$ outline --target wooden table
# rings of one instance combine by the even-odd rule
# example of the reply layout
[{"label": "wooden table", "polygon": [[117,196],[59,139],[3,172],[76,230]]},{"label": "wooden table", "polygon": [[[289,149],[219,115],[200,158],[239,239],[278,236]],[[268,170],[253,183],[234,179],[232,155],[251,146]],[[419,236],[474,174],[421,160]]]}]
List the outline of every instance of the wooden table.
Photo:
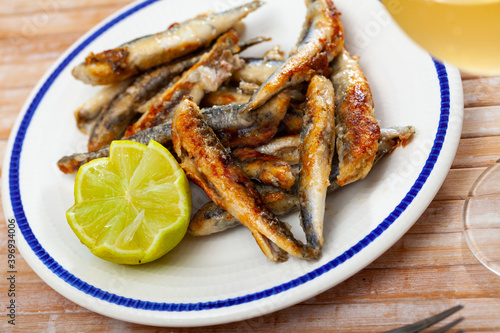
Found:
[{"label": "wooden table", "polygon": [[[368,267],[346,281],[318,296],[287,309],[258,318],[219,326],[189,329],[168,329],[169,332],[267,331],[272,332],[379,332],[418,320],[457,304],[466,306],[460,313],[467,319],[458,326],[468,331],[500,332],[500,278],[482,266],[468,249],[461,231],[461,217],[464,200],[472,183],[489,164],[500,158],[500,77],[484,78],[463,75],[465,115],[462,137],[453,165],[441,189],[429,207],[406,235],[382,256]],[[8,136],[21,107],[34,85],[60,54],[85,32],[106,17],[130,2],[129,0],[46,0],[42,1],[22,0],[0,0],[0,156],[3,160]],[[43,282],[17,253],[16,329],[40,332],[89,332],[160,331],[156,328],[122,322],[96,314],[73,303],[60,295]],[[7,226],[2,220],[0,226],[0,250],[2,277],[0,281],[1,331],[11,330],[6,313],[8,283],[7,279]]]}]

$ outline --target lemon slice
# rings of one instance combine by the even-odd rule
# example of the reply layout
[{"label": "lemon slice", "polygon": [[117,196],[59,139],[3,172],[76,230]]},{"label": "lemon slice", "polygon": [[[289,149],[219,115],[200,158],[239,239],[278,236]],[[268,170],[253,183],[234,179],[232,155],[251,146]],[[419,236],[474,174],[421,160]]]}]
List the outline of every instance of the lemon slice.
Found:
[{"label": "lemon slice", "polygon": [[189,222],[191,211],[191,197],[189,183],[185,174],[169,151],[156,142],[151,141],[148,146],[129,141],[115,141],[110,145],[110,158],[102,158],[91,161],[81,167],[76,177],[74,191],[75,205],[67,211],[66,216],[70,226],[82,243],[86,245],[92,253],[101,258],[115,263],[126,264],[138,264],[150,262],[164,255],[178,244],[185,235]]}]

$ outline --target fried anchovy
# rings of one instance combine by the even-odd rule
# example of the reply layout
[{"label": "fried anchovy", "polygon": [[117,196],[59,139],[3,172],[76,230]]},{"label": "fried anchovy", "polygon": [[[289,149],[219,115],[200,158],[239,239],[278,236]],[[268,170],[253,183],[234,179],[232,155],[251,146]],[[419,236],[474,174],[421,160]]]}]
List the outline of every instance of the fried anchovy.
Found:
[{"label": "fried anchovy", "polygon": [[390,153],[391,152],[400,145],[405,147],[415,133],[415,128],[412,126],[399,126],[385,129],[381,129],[376,160],[380,159],[380,152]]},{"label": "fried anchovy", "polygon": [[289,164],[279,158],[261,153],[249,148],[239,148],[234,150],[230,153],[235,162],[249,178],[257,180],[264,184],[268,184],[280,188],[287,190],[291,189],[295,182],[295,179],[292,168]]},{"label": "fried anchovy", "polygon": [[[194,236],[204,236],[223,231],[230,228],[241,225],[239,221],[225,210],[212,202],[208,202],[198,210],[191,220],[189,225],[188,232]],[[296,210],[298,206],[298,197],[283,190],[270,186],[264,186],[256,184],[255,187],[259,192],[266,206],[277,216],[282,216]]]},{"label": "fried anchovy", "polygon": [[[234,84],[236,83],[241,91],[246,94],[252,94],[256,92],[261,84],[266,81],[279,66],[283,64],[283,61],[273,60],[269,60],[265,58],[243,58],[244,62],[241,67],[234,72],[231,78],[231,82]],[[299,84],[287,88],[287,92],[291,95],[292,101],[299,102],[304,102],[305,96],[302,90],[306,90],[307,86],[303,87]]]},{"label": "fried anchovy", "polygon": [[[177,81],[181,77],[176,77],[159,92],[154,96],[147,101],[138,106],[135,111],[138,113],[143,114],[153,107],[153,106],[166,90]],[[238,42],[239,52],[242,52],[250,47],[269,40],[269,38],[265,37],[256,37],[243,41]],[[203,53],[209,52],[210,48],[202,50],[195,53],[197,54],[185,56],[185,58],[189,56],[192,57],[198,57],[197,60]],[[244,98],[246,103],[250,97],[249,95],[248,98]],[[181,59],[177,61],[182,61]]]},{"label": "fried anchovy", "polygon": [[206,46],[221,34],[227,31],[248,14],[263,5],[261,1],[254,1],[239,7],[222,12],[208,15],[202,15],[178,24],[171,25],[166,31],[136,39],[120,47],[96,54],[92,53],[86,58],[84,63],[77,65],[72,72],[74,77],[86,83],[96,85],[113,83],[132,76],[161,64],[166,63]]},{"label": "fried anchovy", "polygon": [[[181,161],[181,165],[189,178],[199,185],[216,204],[226,210],[250,230],[261,248],[268,258],[274,261],[284,260],[284,251],[299,258],[310,258],[310,250],[299,241],[295,239],[287,226],[283,223],[269,211],[253,184],[235,164],[212,130],[205,122],[197,106],[193,101],[186,97],[175,111],[172,123],[172,139],[175,151]],[[276,245],[279,249],[278,251],[272,244]]]},{"label": "fried anchovy", "polygon": [[[299,163],[299,152],[298,148],[301,140],[299,135],[290,135],[288,136],[278,137],[265,144],[255,148],[253,148],[257,151],[280,158],[293,166]],[[394,149],[400,145],[405,146],[415,132],[414,126],[405,126],[403,127],[381,128],[376,159],[383,155],[382,152],[389,153]],[[332,168],[332,173],[338,172],[338,164],[336,167],[334,162]],[[336,178],[330,179],[331,183],[337,183]],[[332,187],[335,184],[331,184]]]},{"label": "fried anchovy", "polygon": [[[276,133],[279,125],[286,113],[290,101],[290,97],[285,90],[276,96],[261,107],[241,117],[239,115],[239,111],[246,105],[243,103],[234,103],[202,109],[201,111],[206,122],[214,131],[225,147],[250,147],[257,146],[269,141]],[[171,122],[168,119],[166,123]]]},{"label": "fried anchovy", "polygon": [[86,134],[90,132],[95,122],[101,113],[117,95],[121,94],[128,87],[132,80],[126,80],[103,87],[98,93],[81,105],[75,110],[74,114],[78,129],[82,132]]},{"label": "fried anchovy", "polygon": [[333,62],[333,74],[331,78],[335,89],[336,115],[337,154],[339,159],[339,173],[337,178],[338,184],[342,186],[359,179],[365,178],[372,166],[376,154],[380,131],[379,125],[374,116],[374,108],[372,96],[369,85],[356,60],[344,49]]},{"label": "fried anchovy", "polygon": [[[108,106],[95,123],[89,139],[88,150],[93,151],[98,149],[122,137],[131,120],[137,115],[139,107],[143,106],[145,102],[170,83],[174,78],[199,61],[204,53],[209,51],[204,50],[175,61],[175,62],[160,66],[145,73],[136,78],[130,86],[122,93],[117,95]],[[206,96],[207,101],[214,102],[217,97],[219,104],[225,98],[227,104],[234,101],[243,102],[248,102],[250,96],[239,94],[235,91],[229,91],[222,95],[222,90],[219,89],[210,96]],[[256,37],[239,43],[238,45],[240,52],[252,46],[268,40],[266,37]]]},{"label": "fried anchovy", "polygon": [[[261,144],[268,141],[276,132],[280,121],[286,111],[289,99],[285,93],[279,95],[258,109],[242,117],[238,117],[238,112],[245,104],[232,104],[203,109],[202,113],[210,127],[214,129],[217,133],[225,138],[223,142],[229,146],[243,145],[246,143],[251,146]],[[109,156],[109,146],[107,145],[95,151],[75,154],[61,158],[58,162],[59,169],[65,173],[75,173],[84,164],[94,159]],[[168,120],[163,124],[158,125],[139,132],[127,138],[127,140],[135,141],[147,144],[150,140],[154,140],[167,147],[171,142],[171,120]]]},{"label": "fried anchovy", "polygon": [[331,0],[316,0],[314,1],[309,1],[307,15],[300,41],[295,52],[289,57],[285,61],[260,87],[253,95],[248,105],[242,112],[245,113],[256,108],[264,103],[278,92],[290,86],[296,85],[311,78],[315,73],[326,74],[328,71],[328,63],[342,50],[343,44],[343,28],[340,19],[340,14],[336,9]]},{"label": "fried anchovy", "polygon": [[274,137],[278,130],[279,125],[286,113],[290,101],[290,97],[286,92],[282,92],[257,109],[240,117],[239,113],[235,112],[227,113],[223,118],[220,112],[217,112],[215,119],[209,119],[215,114],[204,111],[203,114],[210,126],[218,124],[224,124],[224,127],[214,126],[214,130],[225,147],[254,147],[266,143]]},{"label": "fried anchovy", "polygon": [[138,132],[165,122],[172,117],[172,112],[186,94],[194,98],[195,102],[199,103],[206,92],[215,91],[231,74],[240,64],[239,57],[235,53],[239,52],[238,41],[238,36],[234,30],[231,30],[220,37],[209,52],[203,55],[199,61],[187,71],[183,73],[182,77],[172,86],[162,93],[157,100],[147,112],[142,115],[140,119],[126,129],[125,138]]},{"label": "fried anchovy", "polygon": [[327,190],[329,183],[328,178],[330,174],[335,145],[335,115],[334,92],[331,80],[321,75],[315,75],[311,80],[306,95],[307,99],[302,129],[300,136],[302,142],[299,146],[300,164],[299,183],[300,217],[301,224],[305,232],[307,242],[313,248],[316,255],[320,255],[323,244],[323,223]]},{"label": "fried anchovy", "polygon": [[[189,231],[192,235],[199,236],[204,236],[223,231],[230,228],[241,225],[238,220],[221,208],[211,202],[206,204],[194,215],[189,227]],[[265,185],[266,193],[257,184],[256,187],[259,191],[269,209],[278,216],[286,214],[298,209],[299,205],[299,198],[297,193],[287,192],[281,189]],[[379,161],[383,157],[390,153],[400,145],[404,146],[416,131],[412,126],[410,126],[386,129],[382,129],[378,152],[375,162]],[[331,182],[327,192],[330,193],[340,188],[336,182]]]},{"label": "fried anchovy", "polygon": [[165,86],[176,76],[180,74],[192,66],[200,60],[201,54],[170,64],[164,65],[140,75],[133,82],[125,91],[115,97],[107,107],[101,114],[93,127],[89,138],[88,147],[88,151],[93,151],[111,143],[114,140],[120,139],[123,135],[127,127],[136,115],[136,108],[153,96]]}]

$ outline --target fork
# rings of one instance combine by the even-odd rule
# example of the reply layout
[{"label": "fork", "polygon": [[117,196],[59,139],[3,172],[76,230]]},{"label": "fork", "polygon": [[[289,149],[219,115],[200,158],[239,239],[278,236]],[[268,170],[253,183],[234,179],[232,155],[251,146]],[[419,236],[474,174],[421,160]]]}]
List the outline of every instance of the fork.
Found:
[{"label": "fork", "polygon": [[[408,325],[388,331],[383,333],[414,333],[419,332],[441,321],[455,313],[463,308],[463,305],[458,305],[447,310],[412,324]],[[430,333],[443,333],[447,331],[462,321],[465,317],[460,317],[452,322]],[[459,333],[465,332],[465,330],[460,330],[456,332]]]}]

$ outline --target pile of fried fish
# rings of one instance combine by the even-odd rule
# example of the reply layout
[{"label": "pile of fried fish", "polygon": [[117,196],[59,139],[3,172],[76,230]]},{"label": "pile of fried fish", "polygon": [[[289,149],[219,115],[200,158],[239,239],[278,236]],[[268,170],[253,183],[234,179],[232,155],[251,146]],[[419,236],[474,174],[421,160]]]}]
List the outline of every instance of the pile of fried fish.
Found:
[{"label": "pile of fried fish", "polygon": [[[344,33],[339,12],[331,0],[306,0],[307,14],[298,42],[287,58],[278,47],[270,49],[262,58],[244,58],[238,53],[253,45],[269,39],[262,37],[240,42],[236,29],[244,17],[263,5],[259,0],[219,13],[208,13],[169,27],[166,31],[136,39],[117,48],[90,55],[71,72],[75,78],[91,85],[104,85],[99,92],[75,111],[78,128],[89,135],[88,152],[63,157],[57,163],[63,173],[75,173],[85,162],[109,155],[109,145],[113,140],[124,139],[147,144],[151,139],[161,143],[174,154],[190,180],[203,189],[211,200],[193,216],[188,232],[196,236],[208,235],[239,225],[247,227],[263,252],[271,261],[286,261],[289,255],[304,259],[316,259],[320,257],[323,244],[323,223],[327,193],[366,177],[375,162],[410,139],[415,132],[412,126],[381,129],[375,117],[370,87],[354,56],[350,55],[344,45]],[[298,208],[306,242],[296,239],[287,223],[277,218]]]}]

